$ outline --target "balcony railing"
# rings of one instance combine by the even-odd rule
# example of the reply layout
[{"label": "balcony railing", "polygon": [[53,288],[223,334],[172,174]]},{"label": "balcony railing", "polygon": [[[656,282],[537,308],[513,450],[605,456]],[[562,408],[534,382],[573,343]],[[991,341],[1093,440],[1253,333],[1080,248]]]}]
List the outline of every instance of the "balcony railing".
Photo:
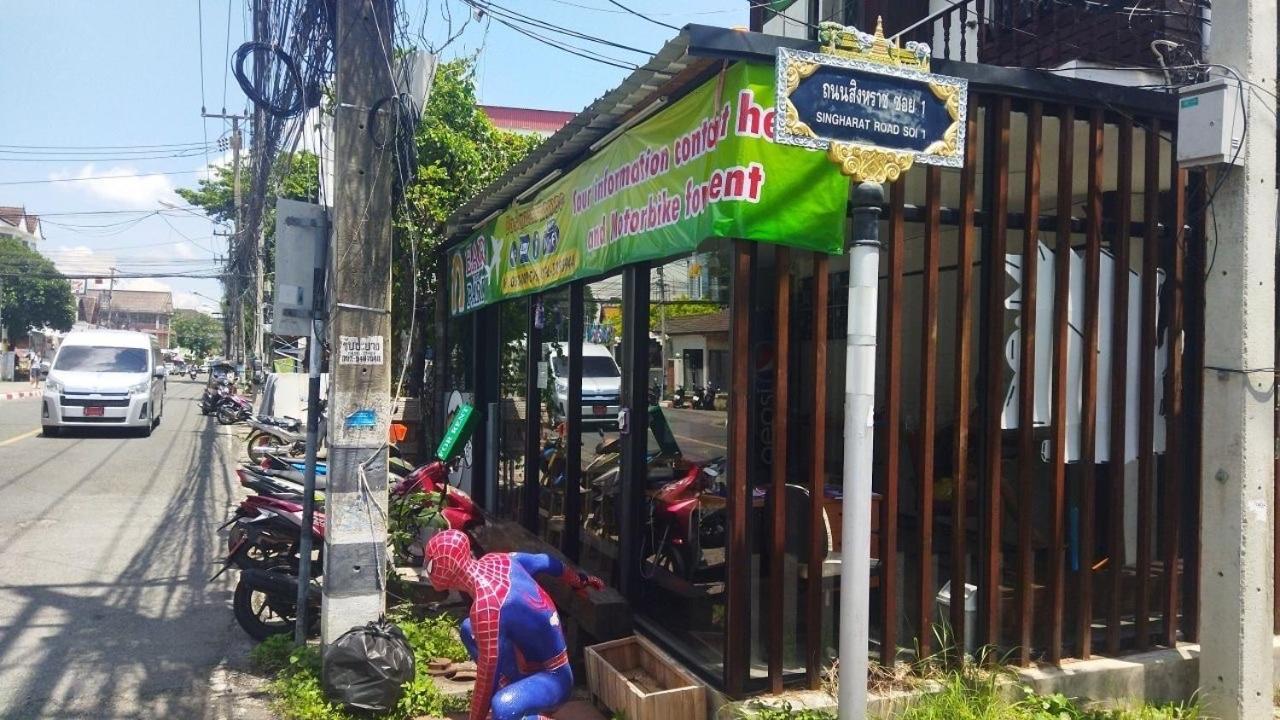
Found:
[{"label": "balcony railing", "polygon": [[901,42],[912,41],[930,43],[935,58],[1021,67],[1054,67],[1073,60],[1110,65],[1149,67],[1194,64],[1201,56],[1208,0],[1155,0],[1146,4],[1131,0],[1119,2],[1087,2],[1079,0],[957,0],[895,34]]}]

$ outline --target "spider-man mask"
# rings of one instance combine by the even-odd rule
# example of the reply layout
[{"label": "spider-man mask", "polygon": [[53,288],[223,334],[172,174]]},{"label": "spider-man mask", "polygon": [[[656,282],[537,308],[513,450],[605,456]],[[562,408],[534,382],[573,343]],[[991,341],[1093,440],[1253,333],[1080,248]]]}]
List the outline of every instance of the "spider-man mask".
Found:
[{"label": "spider-man mask", "polygon": [[424,554],[428,578],[435,589],[439,591],[464,589],[462,584],[463,568],[473,559],[469,539],[464,533],[456,530],[444,530],[436,534],[429,540]]}]

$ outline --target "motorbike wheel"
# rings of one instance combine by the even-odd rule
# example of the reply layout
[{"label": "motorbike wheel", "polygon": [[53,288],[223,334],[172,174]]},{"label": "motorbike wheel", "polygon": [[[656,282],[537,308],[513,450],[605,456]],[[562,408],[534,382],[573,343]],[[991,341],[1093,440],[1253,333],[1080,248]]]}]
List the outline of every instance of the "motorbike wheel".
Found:
[{"label": "motorbike wheel", "polygon": [[655,554],[652,546],[653,542],[652,533],[646,533],[642,541],[641,554],[643,561],[654,565],[677,577],[688,578],[688,563],[682,553],[669,542],[663,541]]},{"label": "motorbike wheel", "polygon": [[226,405],[218,407],[217,414],[217,419],[220,424],[229,425],[239,422],[239,418],[237,412],[232,408]]},{"label": "motorbike wheel", "polygon": [[[246,633],[255,640],[262,641],[272,636],[292,634],[296,619],[296,599],[291,597],[287,598],[276,592],[258,587],[251,582],[247,582],[242,575],[235,589],[233,599],[233,609],[236,621]],[[278,572],[284,574],[293,574],[288,566],[277,566],[270,568],[266,568],[266,572]],[[309,618],[315,618],[319,613],[309,613]],[[308,627],[308,635],[315,628]]]},{"label": "motorbike wheel", "polygon": [[272,446],[274,438],[270,435],[261,431],[255,431],[249,435],[247,442],[247,450],[249,459],[256,464],[261,462],[269,454],[265,448]]}]

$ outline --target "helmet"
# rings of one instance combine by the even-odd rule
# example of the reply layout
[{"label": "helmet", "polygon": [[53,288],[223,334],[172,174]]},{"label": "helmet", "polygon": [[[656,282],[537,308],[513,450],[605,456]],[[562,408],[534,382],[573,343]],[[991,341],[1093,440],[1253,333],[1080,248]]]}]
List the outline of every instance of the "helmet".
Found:
[{"label": "helmet", "polygon": [[465,568],[473,560],[469,538],[462,532],[455,530],[445,530],[435,534],[428,542],[424,555],[428,579],[437,591],[465,589],[462,582]]}]

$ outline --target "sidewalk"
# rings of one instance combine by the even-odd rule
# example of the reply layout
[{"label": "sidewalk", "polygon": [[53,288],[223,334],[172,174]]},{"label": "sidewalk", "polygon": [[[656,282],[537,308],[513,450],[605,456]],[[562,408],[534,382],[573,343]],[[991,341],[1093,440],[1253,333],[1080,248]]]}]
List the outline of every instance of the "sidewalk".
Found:
[{"label": "sidewalk", "polygon": [[13,400],[35,397],[41,395],[42,389],[33,387],[27,381],[6,382],[0,381],[0,401]]}]

